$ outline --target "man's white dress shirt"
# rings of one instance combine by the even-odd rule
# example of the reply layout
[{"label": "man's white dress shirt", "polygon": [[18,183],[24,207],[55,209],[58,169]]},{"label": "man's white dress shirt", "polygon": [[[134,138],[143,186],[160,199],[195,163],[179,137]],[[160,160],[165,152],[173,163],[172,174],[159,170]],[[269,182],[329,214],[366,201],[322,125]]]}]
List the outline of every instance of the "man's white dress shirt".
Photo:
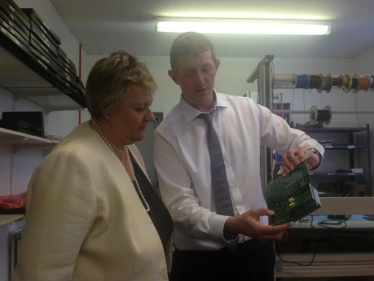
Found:
[{"label": "man's white dress shirt", "polygon": [[[181,250],[219,250],[225,243],[223,236],[223,227],[228,217],[216,214],[213,194],[211,187],[210,161],[207,143],[207,129],[203,119],[195,118],[202,112],[190,105],[181,97],[180,101],[155,130],[154,149],[154,156],[162,197],[173,218],[175,226],[174,241],[176,247]],[[221,143],[235,216],[239,215],[251,209],[267,206],[262,191],[260,171],[260,149],[262,145],[269,147],[282,153],[296,147],[316,148],[323,154],[324,148],[302,131],[290,128],[284,119],[272,113],[265,107],[246,97],[228,95],[216,93],[216,111],[213,122]],[[261,223],[268,224],[267,217],[261,217]],[[240,235],[238,240],[243,241],[248,238]]]}]

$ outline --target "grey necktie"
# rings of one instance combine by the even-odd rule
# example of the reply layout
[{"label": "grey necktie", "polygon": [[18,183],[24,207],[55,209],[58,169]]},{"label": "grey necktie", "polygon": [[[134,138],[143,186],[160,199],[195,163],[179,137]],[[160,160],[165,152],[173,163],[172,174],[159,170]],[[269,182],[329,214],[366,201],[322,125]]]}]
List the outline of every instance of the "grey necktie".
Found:
[{"label": "grey necktie", "polygon": [[222,151],[218,137],[218,136],[213,126],[213,116],[215,111],[208,114],[201,114],[197,117],[204,120],[207,125],[208,141],[209,155],[210,153],[211,168],[212,188],[214,193],[216,206],[216,210],[217,214],[225,215],[230,216],[234,216],[233,206],[231,200],[231,199],[224,161]]}]

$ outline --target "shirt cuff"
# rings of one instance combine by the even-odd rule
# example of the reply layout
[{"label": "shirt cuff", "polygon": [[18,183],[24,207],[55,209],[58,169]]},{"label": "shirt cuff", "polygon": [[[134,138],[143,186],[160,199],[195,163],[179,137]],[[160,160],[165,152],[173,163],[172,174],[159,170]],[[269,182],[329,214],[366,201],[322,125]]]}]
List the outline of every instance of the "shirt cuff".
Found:
[{"label": "shirt cuff", "polygon": [[211,239],[217,242],[222,243],[225,241],[223,237],[223,231],[225,223],[228,218],[230,218],[230,216],[229,216],[214,214],[209,223],[210,231],[209,231]]},{"label": "shirt cuff", "polygon": [[[214,224],[211,224],[212,232],[213,236],[214,234],[214,239],[216,239],[226,247],[233,251],[234,251],[237,243],[238,243],[239,239],[239,235],[235,234],[225,234],[223,231],[226,220],[231,217],[229,216],[220,215],[216,214],[214,218]],[[226,239],[229,238],[231,237],[234,239]]]}]

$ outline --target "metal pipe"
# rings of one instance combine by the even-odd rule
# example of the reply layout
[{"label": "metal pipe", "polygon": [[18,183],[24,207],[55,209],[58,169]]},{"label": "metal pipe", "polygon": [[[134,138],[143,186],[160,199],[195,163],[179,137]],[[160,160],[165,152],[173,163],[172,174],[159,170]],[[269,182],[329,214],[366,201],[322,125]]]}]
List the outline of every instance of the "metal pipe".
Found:
[{"label": "metal pipe", "polygon": [[274,83],[294,83],[295,81],[296,80],[292,77],[280,77],[276,75],[275,76],[273,80]]}]

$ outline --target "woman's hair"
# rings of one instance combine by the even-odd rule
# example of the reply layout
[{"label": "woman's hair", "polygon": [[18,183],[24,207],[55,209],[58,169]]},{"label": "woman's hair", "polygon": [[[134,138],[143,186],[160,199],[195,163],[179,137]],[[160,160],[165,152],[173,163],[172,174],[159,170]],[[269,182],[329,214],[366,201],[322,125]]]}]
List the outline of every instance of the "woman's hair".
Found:
[{"label": "woman's hair", "polygon": [[207,36],[203,34],[195,32],[186,32],[178,36],[174,41],[171,47],[170,54],[170,58],[171,68],[175,74],[178,68],[178,60],[183,57],[190,55],[197,56],[203,52],[210,50],[211,52],[212,58],[217,67],[217,60],[213,44]]},{"label": "woman's hair", "polygon": [[125,97],[127,86],[132,83],[137,83],[144,86],[153,93],[157,90],[157,85],[152,76],[145,63],[139,61],[136,55],[129,51],[120,50],[112,53],[109,57],[98,60],[92,68],[88,76],[86,87],[86,101],[88,110],[93,117],[98,117],[107,114],[109,115],[116,111],[121,105]]}]

